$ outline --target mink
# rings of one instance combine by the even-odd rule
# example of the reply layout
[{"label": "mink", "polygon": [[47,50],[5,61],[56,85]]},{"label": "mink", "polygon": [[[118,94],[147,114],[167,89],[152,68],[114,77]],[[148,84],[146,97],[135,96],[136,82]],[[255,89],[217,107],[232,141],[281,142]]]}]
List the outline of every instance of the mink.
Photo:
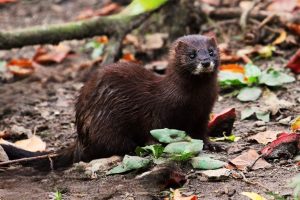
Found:
[{"label": "mink", "polygon": [[[75,108],[76,114],[77,139],[74,146],[58,152],[59,156],[52,159],[52,167],[56,169],[68,166],[75,162],[84,161],[86,162],[96,158],[107,157],[114,155],[123,155],[134,151],[137,146],[143,146],[154,141],[150,133],[151,130],[165,128],[184,130],[193,138],[202,139],[207,146],[211,147],[208,137],[208,125],[209,117],[218,94],[217,77],[219,62],[219,53],[215,39],[211,37],[199,35],[189,35],[178,38],[171,46],[168,61],[168,66],[165,76],[159,76],[147,70],[141,65],[129,62],[119,62],[105,66],[97,71],[85,84],[81,90]],[[32,161],[28,164],[41,170],[44,166],[49,169],[49,159]],[[14,159],[22,157],[30,157],[30,153],[23,150],[17,153],[7,153],[10,159]],[[14,147],[2,145],[6,151],[10,151]]]}]

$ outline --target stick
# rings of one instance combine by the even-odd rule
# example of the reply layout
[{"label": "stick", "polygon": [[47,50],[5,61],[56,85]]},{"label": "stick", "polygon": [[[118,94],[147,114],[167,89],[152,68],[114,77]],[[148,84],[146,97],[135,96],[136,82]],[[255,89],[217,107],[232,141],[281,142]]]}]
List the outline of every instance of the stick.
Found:
[{"label": "stick", "polygon": [[3,162],[0,162],[0,166],[8,165],[17,163],[29,161],[43,159],[43,158],[47,158],[52,159],[50,158],[56,157],[59,155],[57,154],[49,154],[45,155],[37,156],[34,157],[24,158],[12,160],[7,161]]}]

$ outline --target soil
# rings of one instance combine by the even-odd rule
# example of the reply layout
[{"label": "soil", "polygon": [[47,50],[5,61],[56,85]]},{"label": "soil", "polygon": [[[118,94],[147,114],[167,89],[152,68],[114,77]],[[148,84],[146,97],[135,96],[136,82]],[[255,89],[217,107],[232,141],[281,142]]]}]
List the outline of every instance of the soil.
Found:
[{"label": "soil", "polygon": [[[73,45],[76,55],[68,58],[60,64],[54,64],[40,67],[31,77],[19,80],[15,79],[0,83],[0,130],[11,130],[15,127],[22,127],[42,137],[47,144],[47,150],[56,150],[71,144],[76,136],[74,124],[74,110],[73,106],[80,87],[84,84],[82,77],[86,75],[79,69],[80,64],[88,61],[89,55],[79,50],[84,41],[71,41],[67,43]],[[95,179],[88,178],[77,170],[70,170],[46,173],[38,172],[28,167],[12,166],[0,170],[0,199],[6,200],[25,199],[51,199],[57,190],[63,194],[63,199],[160,199],[161,189],[154,184],[143,185],[133,177],[139,173],[135,172],[123,175],[106,176],[101,174]],[[183,191],[187,194],[196,194],[201,199],[221,199],[244,200],[249,199],[239,193],[246,191],[259,193],[269,198],[265,193],[269,191],[289,197],[293,191],[288,185],[288,181],[299,172],[293,160],[271,161],[272,167],[265,169],[261,169],[244,173],[246,177],[251,183],[241,179],[230,178],[222,181],[209,181],[202,178],[197,171],[193,170],[188,165],[182,168],[188,179],[187,183],[183,187]],[[41,24],[48,24],[74,20],[84,8],[100,8],[102,3],[95,0],[91,1],[77,0],[43,1],[26,0],[0,7],[1,28],[7,30]],[[264,145],[248,142],[246,137],[261,131],[254,124],[254,119],[241,121],[239,115],[234,126],[233,134],[243,137],[236,143],[222,143],[226,148],[237,149],[231,151],[219,153],[211,153],[223,160],[233,159],[248,149],[260,150]],[[275,91],[279,98],[297,104],[290,109],[282,110],[280,114],[271,118],[271,122],[266,124],[267,130],[289,130],[289,126],[278,123],[277,117],[285,118],[290,116],[294,118],[300,113],[299,96],[300,80]],[[230,107],[235,107],[238,114],[248,106],[260,106],[262,100],[250,103],[242,103],[234,98],[226,97],[222,94],[215,107],[215,113]],[[0,51],[0,60],[6,60],[23,57],[31,59],[36,47],[23,47],[25,48],[6,51]],[[262,61],[262,66],[282,66],[280,59]]]}]

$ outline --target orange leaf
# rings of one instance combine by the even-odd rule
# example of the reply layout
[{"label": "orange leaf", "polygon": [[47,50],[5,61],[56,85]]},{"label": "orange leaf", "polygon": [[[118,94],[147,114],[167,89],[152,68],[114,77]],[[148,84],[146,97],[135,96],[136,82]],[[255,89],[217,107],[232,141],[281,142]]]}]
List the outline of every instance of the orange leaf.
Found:
[{"label": "orange leaf", "polygon": [[289,29],[299,35],[300,35],[300,24],[294,23],[288,23],[287,26]]},{"label": "orange leaf", "polygon": [[183,197],[178,189],[176,189],[173,194],[173,200],[198,200],[197,196],[196,195],[192,195],[188,197]]},{"label": "orange leaf", "polygon": [[115,12],[120,9],[120,8],[119,4],[115,3],[111,3],[107,5],[100,9],[95,11],[95,14],[98,16],[103,16],[111,14]]},{"label": "orange leaf", "polygon": [[109,40],[107,36],[105,35],[103,36],[97,37],[96,40],[98,43],[107,44]]},{"label": "orange leaf", "polygon": [[13,3],[17,1],[15,0],[0,0],[0,4],[11,3]]},{"label": "orange leaf", "polygon": [[69,47],[65,45],[59,45],[54,47],[49,51],[48,51],[44,48],[41,47],[37,49],[36,53],[32,59],[38,63],[44,64],[51,63],[61,63],[70,53],[71,52],[70,47]]},{"label": "orange leaf", "polygon": [[12,59],[7,65],[8,70],[13,74],[17,76],[27,76],[33,73],[35,69],[34,68],[32,61],[28,59]]},{"label": "orange leaf", "polygon": [[135,62],[136,62],[136,59],[134,55],[130,53],[125,53],[124,55],[123,53],[122,60],[128,61]]},{"label": "orange leaf", "polygon": [[280,33],[280,34],[272,43],[273,45],[277,45],[282,43],[286,40],[287,36],[287,34],[285,30],[281,30]]},{"label": "orange leaf", "polygon": [[293,120],[291,125],[291,129],[293,132],[300,131],[300,116],[299,116]]},{"label": "orange leaf", "polygon": [[225,64],[227,65],[222,65],[220,66],[220,70],[225,71],[229,71],[233,72],[240,73],[244,74],[245,72],[245,70],[243,66],[236,64]]}]

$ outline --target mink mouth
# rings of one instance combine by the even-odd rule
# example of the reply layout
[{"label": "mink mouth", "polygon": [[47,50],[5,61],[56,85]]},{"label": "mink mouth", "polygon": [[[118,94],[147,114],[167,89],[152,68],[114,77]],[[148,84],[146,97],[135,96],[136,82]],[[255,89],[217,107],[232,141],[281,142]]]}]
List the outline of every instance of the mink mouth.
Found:
[{"label": "mink mouth", "polygon": [[192,74],[197,75],[198,75],[202,73],[210,73],[214,72],[215,68],[215,63],[212,61],[210,61],[209,66],[205,66],[200,62],[195,68],[192,72]]}]

